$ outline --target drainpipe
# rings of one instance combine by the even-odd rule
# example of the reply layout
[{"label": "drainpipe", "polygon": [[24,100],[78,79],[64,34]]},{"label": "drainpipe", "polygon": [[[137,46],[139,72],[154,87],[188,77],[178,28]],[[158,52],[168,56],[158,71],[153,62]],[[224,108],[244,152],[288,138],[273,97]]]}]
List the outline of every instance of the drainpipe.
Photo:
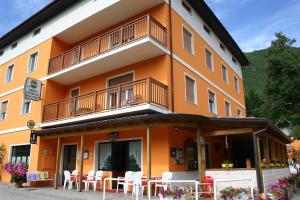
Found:
[{"label": "drainpipe", "polygon": [[174,66],[173,61],[173,47],[172,30],[172,0],[169,0],[169,31],[170,49],[170,59],[171,57],[170,66],[170,78],[171,96],[171,110],[173,114],[174,112],[174,74],[173,70]]},{"label": "drainpipe", "polygon": [[259,156],[260,152],[258,149],[259,147],[257,141],[257,136],[267,131],[268,127],[267,125],[265,128],[252,133],[254,134],[252,135],[253,139],[253,145],[254,151],[255,165],[256,173],[258,189],[258,192],[260,195],[261,200],[262,199],[264,199],[261,195],[264,195],[264,189],[263,178],[261,166],[260,162],[262,162],[259,160],[260,154]]}]

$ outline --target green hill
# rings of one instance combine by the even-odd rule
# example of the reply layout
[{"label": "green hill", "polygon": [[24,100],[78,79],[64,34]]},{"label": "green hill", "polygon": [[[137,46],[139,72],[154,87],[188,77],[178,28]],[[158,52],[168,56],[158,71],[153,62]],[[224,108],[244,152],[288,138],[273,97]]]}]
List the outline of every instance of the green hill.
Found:
[{"label": "green hill", "polygon": [[[250,62],[250,63],[249,67],[244,68],[243,71],[244,84],[245,88],[245,93],[248,94],[248,92],[252,87],[258,94],[262,95],[267,76],[266,71],[266,61],[265,56],[267,52],[267,48],[262,50],[256,51],[249,53],[245,53]],[[300,48],[295,48],[295,50],[299,56],[300,58]]]}]

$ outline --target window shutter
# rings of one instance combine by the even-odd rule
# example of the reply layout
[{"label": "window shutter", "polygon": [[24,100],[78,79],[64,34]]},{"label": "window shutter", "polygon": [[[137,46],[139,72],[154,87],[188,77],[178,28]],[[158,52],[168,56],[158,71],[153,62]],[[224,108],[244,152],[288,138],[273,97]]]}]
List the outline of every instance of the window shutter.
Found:
[{"label": "window shutter", "polygon": [[192,53],[192,34],[187,30],[185,29],[187,28],[183,28],[183,37],[184,49],[189,52]]},{"label": "window shutter", "polygon": [[1,108],[1,113],[6,113],[7,112],[7,108],[8,102],[6,101],[7,102],[3,102]]},{"label": "window shutter", "polygon": [[195,81],[188,77],[186,77],[186,95],[187,101],[191,103],[195,103],[195,95],[194,91],[195,85]]},{"label": "window shutter", "polygon": [[122,84],[124,83],[133,81],[133,73],[129,73],[131,74],[127,74],[116,78],[110,79],[108,83],[108,87],[111,87]]}]

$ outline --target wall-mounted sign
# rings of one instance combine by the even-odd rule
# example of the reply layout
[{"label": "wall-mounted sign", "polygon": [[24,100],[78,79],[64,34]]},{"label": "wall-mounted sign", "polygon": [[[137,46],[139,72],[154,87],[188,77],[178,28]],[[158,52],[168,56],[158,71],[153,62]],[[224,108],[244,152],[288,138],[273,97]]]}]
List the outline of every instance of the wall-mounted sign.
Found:
[{"label": "wall-mounted sign", "polygon": [[28,120],[27,122],[27,126],[29,129],[33,129],[35,126],[35,121],[31,120]]},{"label": "wall-mounted sign", "polygon": [[42,82],[39,80],[34,79],[27,77],[25,81],[24,88],[24,99],[36,101],[39,101],[41,97]]},{"label": "wall-mounted sign", "polygon": [[32,131],[31,130],[30,139],[30,144],[37,144],[37,138],[36,134]]},{"label": "wall-mounted sign", "polygon": [[88,159],[89,155],[89,151],[87,150],[85,150],[83,154],[83,159],[86,159],[84,160]]}]

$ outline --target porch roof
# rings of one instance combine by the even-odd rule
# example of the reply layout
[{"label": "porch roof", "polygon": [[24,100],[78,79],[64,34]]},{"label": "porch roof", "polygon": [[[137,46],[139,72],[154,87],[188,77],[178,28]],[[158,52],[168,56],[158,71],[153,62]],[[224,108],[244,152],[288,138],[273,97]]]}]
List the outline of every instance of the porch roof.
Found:
[{"label": "porch roof", "polygon": [[264,118],[224,118],[208,117],[200,115],[182,114],[145,114],[143,115],[138,115],[115,118],[104,119],[96,121],[86,122],[70,125],[60,126],[38,130],[32,131],[38,136],[51,135],[55,134],[70,133],[85,131],[99,130],[106,131],[112,131],[121,127],[128,127],[127,130],[134,129],[145,128],[149,126],[153,127],[164,126],[179,126],[193,128],[199,128],[209,136],[212,131],[226,131],[231,130],[248,128],[252,130],[249,133],[265,128],[267,128],[267,133],[275,137],[279,140],[285,143],[290,143],[291,139],[281,132],[280,129],[275,126],[272,121]]}]

